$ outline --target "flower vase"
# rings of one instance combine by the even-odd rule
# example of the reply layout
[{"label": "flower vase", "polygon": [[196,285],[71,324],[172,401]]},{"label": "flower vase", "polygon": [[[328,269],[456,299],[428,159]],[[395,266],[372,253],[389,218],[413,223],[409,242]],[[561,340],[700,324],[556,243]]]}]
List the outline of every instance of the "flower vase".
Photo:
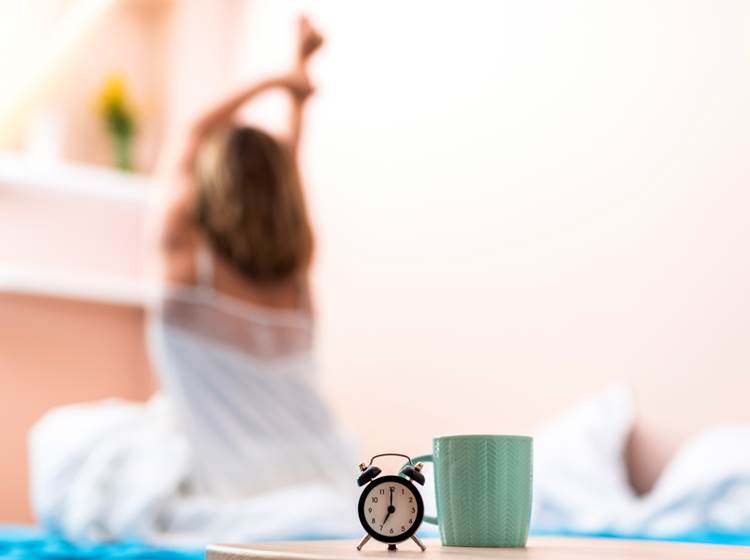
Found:
[{"label": "flower vase", "polygon": [[133,137],[130,135],[111,135],[114,154],[114,164],[117,169],[127,172],[133,171],[134,167],[132,154],[133,148]]}]

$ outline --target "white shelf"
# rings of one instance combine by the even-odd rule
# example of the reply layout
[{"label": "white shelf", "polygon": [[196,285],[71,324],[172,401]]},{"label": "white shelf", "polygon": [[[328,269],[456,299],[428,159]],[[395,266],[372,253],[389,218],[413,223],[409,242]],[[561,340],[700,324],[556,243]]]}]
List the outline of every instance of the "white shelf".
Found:
[{"label": "white shelf", "polygon": [[[147,176],[120,172],[112,169],[69,162],[43,160],[20,154],[0,152],[0,195],[4,192],[18,193],[35,192],[90,199],[101,199],[136,207],[135,212],[141,212],[138,207],[146,204],[154,181]],[[94,272],[82,270],[73,271],[41,265],[14,264],[6,262],[0,265],[0,293],[32,295],[132,306],[145,306],[147,299],[147,291],[141,280],[119,276],[109,276]]]},{"label": "white shelf", "polygon": [[154,182],[152,178],[144,175],[126,173],[107,168],[69,162],[53,161],[32,158],[22,154],[0,153],[0,189],[35,190],[65,193],[73,195],[99,197],[129,203],[144,204]]},{"label": "white shelf", "polygon": [[26,295],[33,295],[111,304],[144,307],[149,299],[149,292],[145,285],[139,285],[137,281],[117,278],[97,278],[80,273],[70,274],[59,271],[30,267],[2,266],[0,270],[0,293]]}]

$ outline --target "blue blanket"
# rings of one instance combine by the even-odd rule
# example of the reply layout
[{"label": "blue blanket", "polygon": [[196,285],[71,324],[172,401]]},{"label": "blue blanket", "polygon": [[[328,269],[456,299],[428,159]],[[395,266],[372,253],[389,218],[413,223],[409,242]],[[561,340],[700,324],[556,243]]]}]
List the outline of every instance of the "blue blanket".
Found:
[{"label": "blue blanket", "polygon": [[14,526],[0,526],[0,558],[18,560],[42,560],[46,559],[65,560],[203,560],[204,550],[191,551],[160,549],[136,543],[114,543],[90,545],[73,544],[32,527]]},{"label": "blue blanket", "polygon": [[[0,558],[19,560],[43,560],[48,559],[65,560],[201,560],[204,556],[203,550],[179,550],[155,548],[136,543],[115,543],[91,545],[73,544],[32,527],[18,526],[0,526]],[[741,535],[706,531],[701,531],[677,536],[668,540],[691,542],[750,546],[750,534]],[[579,537],[629,538],[642,539],[646,537],[635,535],[595,534],[579,534],[555,532],[543,534],[548,535]]]},{"label": "blue blanket", "polygon": [[558,536],[598,538],[612,538],[636,540],[651,540],[694,543],[749,546],[750,546],[750,534],[742,534],[730,533],[708,530],[696,530],[688,533],[684,533],[667,537],[663,537],[655,538],[643,535],[637,534],[603,533],[584,533],[564,531],[536,532],[531,533],[538,536]]}]

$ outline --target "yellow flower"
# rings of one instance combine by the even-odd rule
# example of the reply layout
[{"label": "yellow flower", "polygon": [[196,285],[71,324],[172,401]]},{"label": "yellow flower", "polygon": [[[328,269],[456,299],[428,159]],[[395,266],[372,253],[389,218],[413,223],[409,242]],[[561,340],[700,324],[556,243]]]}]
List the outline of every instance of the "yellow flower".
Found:
[{"label": "yellow flower", "polygon": [[118,74],[107,77],[102,88],[99,93],[96,104],[98,110],[101,114],[105,115],[114,109],[122,111],[129,112],[129,102],[127,93],[126,82],[124,76]]},{"label": "yellow flower", "polygon": [[133,134],[135,126],[135,113],[128,99],[126,83],[124,76],[119,74],[115,74],[107,77],[96,99],[96,109],[102,118],[108,131],[115,136],[127,137]]}]

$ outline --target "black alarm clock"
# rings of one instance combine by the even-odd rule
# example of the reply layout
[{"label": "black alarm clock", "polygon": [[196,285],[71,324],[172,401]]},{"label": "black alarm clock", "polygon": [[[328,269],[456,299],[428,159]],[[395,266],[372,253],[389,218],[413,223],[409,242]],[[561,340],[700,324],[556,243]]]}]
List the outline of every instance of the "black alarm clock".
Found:
[{"label": "black alarm clock", "polygon": [[[422,463],[414,465],[409,456],[397,453],[384,453],[373,456],[368,464],[359,464],[360,473],[357,482],[360,487],[364,487],[358,503],[358,513],[360,521],[366,533],[356,548],[360,550],[372,538],[388,545],[388,550],[397,550],[396,544],[411,538],[423,552],[426,546],[416,537],[416,533],[422,522],[424,515],[424,505],[421,495],[414,483],[424,486],[425,478],[421,471]],[[406,458],[407,463],[401,470],[399,475],[381,475],[381,469],[373,464],[374,460],[385,456],[394,456]]]}]

